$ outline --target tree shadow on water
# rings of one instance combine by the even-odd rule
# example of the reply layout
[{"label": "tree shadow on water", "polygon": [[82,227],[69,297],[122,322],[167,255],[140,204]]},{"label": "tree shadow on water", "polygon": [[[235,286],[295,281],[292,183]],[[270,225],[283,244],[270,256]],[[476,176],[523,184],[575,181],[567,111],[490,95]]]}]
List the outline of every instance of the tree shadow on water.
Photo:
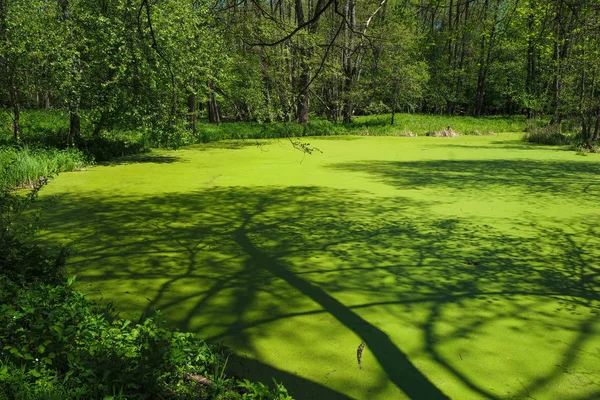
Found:
[{"label": "tree shadow on water", "polygon": [[463,192],[493,189],[508,190],[518,190],[531,193],[550,195],[577,195],[585,192],[586,187],[597,184],[600,179],[600,163],[566,161],[500,160],[432,160],[411,162],[389,161],[368,161],[334,164],[328,167],[337,170],[370,174],[374,179],[386,184],[403,189],[416,189],[440,187]]},{"label": "tree shadow on water", "polygon": [[456,148],[496,150],[500,152],[506,150],[534,150],[538,151],[543,150],[556,152],[573,151],[570,146],[544,145],[522,141],[510,140],[493,140],[483,144],[460,144],[448,143],[430,144],[431,147]]},{"label": "tree shadow on water", "polygon": [[332,389],[304,378],[296,374],[284,371],[250,357],[233,354],[230,358],[228,364],[228,372],[234,376],[257,381],[268,383],[271,377],[278,382],[285,382],[285,386],[289,393],[293,394],[295,399],[300,400],[318,399],[337,400],[349,400],[351,398]]},{"label": "tree shadow on water", "polygon": [[204,151],[207,151],[213,149],[238,150],[244,149],[249,147],[253,147],[257,148],[262,149],[262,147],[272,142],[272,139],[261,139],[260,141],[256,139],[230,139],[226,140],[222,140],[204,143],[187,146],[186,148]]},{"label": "tree shadow on water", "polygon": [[151,154],[141,154],[136,155],[126,156],[116,158],[109,161],[99,163],[102,165],[115,166],[119,165],[136,164],[170,164],[183,161],[179,157],[163,155]]},{"label": "tree shadow on water", "polygon": [[[209,340],[232,339],[250,355],[240,369],[264,371],[263,382],[271,375],[280,376],[298,398],[310,398],[310,393],[318,393],[327,398],[344,398],[342,383],[329,390],[314,376],[298,376],[263,361],[254,340],[256,332],[286,320],[294,327],[295,318],[331,317],[349,334],[364,340],[385,375],[385,379],[411,399],[440,399],[449,397],[443,376],[450,376],[469,392],[488,399],[504,397],[478,377],[477,371],[495,367],[493,363],[474,366],[449,358],[445,348],[461,341],[480,343],[481,338],[502,340],[486,332],[504,320],[512,320],[514,337],[534,340],[548,322],[565,315],[555,328],[579,333],[570,338],[560,362],[512,389],[511,396],[521,397],[540,390],[552,390],[552,383],[573,366],[589,344],[598,320],[600,293],[600,231],[597,218],[574,222],[570,229],[556,228],[556,224],[534,225],[526,221],[514,221],[514,236],[485,225],[432,214],[427,203],[415,204],[404,198],[376,198],[361,192],[334,190],[315,187],[232,187],[209,189],[192,193],[155,195],[144,199],[94,194],[61,196],[61,206],[50,209],[44,218],[50,232],[60,232],[78,243],[69,267],[82,283],[123,283],[145,301],[131,307],[150,313],[158,307],[173,324],[185,330],[205,330]],[[390,326],[370,316],[390,307],[424,336],[422,349],[407,351]],[[416,186],[426,179],[415,169],[409,178],[391,168],[407,170],[407,164],[369,164],[369,171],[394,184],[408,182]],[[444,375],[427,372],[412,357],[418,353],[434,362]],[[289,338],[289,347],[305,345],[304,330],[300,324]],[[532,332],[518,331],[532,320],[536,321]],[[524,237],[518,233],[521,226],[537,234]],[[548,303],[561,305],[562,311],[545,310]],[[504,179],[499,175],[487,178],[490,185]],[[585,371],[598,382],[600,371]],[[324,339],[330,333],[325,325],[320,333]],[[466,178],[466,186],[474,185],[475,178]],[[355,347],[342,350],[351,355],[357,351]],[[510,376],[511,368],[507,363],[505,373]],[[578,315],[585,309],[591,317]],[[365,169],[365,164],[347,168]],[[115,302],[127,302],[127,295]],[[315,364],[320,355],[315,351]]]}]

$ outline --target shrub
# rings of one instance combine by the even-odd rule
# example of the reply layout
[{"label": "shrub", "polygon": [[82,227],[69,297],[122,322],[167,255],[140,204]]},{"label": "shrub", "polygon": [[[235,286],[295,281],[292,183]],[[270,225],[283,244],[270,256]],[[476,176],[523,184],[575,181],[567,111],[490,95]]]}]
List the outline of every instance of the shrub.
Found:
[{"label": "shrub", "polygon": [[[125,398],[242,398],[290,398],[280,385],[272,390],[263,385],[228,378],[223,374],[227,361],[227,351],[222,347],[209,345],[191,333],[174,332],[164,328],[159,314],[138,323],[116,317],[109,307],[102,308],[86,299],[85,295],[71,288],[73,278],[65,285],[31,284],[24,287],[0,275],[0,283],[4,289],[0,298],[0,340],[3,344],[0,365],[0,392],[8,398],[19,398],[25,393],[32,395],[42,391],[70,398],[100,399],[117,394]],[[201,376],[205,380],[191,378]]]},{"label": "shrub", "polygon": [[145,132],[138,130],[115,130],[111,131],[102,131],[98,134],[88,138],[84,138],[76,145],[91,159],[98,162],[107,161],[113,158],[143,153],[150,151],[151,146],[149,137]]},{"label": "shrub", "polygon": [[148,319],[138,324],[117,318],[86,299],[82,293],[72,290],[70,284],[57,286],[42,284],[28,286],[26,290],[4,278],[4,296],[0,300],[3,305],[0,320],[0,336],[4,343],[3,349],[5,366],[22,371],[21,382],[5,380],[4,391],[10,394],[27,391],[40,386],[40,381],[45,382],[44,387],[56,387],[68,397],[102,398],[117,393],[128,396],[147,397],[174,397],[168,393],[171,388],[183,395],[195,385],[186,383],[185,374],[191,372],[207,375],[224,363],[223,352],[215,351],[191,334],[168,331],[162,327],[157,319]]},{"label": "shrub", "polygon": [[524,140],[528,142],[547,145],[563,145],[571,143],[573,137],[561,133],[559,125],[548,125],[542,126],[536,121],[529,120],[527,126],[527,131],[523,137]]},{"label": "shrub", "polygon": [[377,102],[372,101],[364,108],[364,112],[369,115],[377,115],[384,114],[392,112],[391,111],[390,107],[382,102],[381,101]]},{"label": "shrub", "polygon": [[447,128],[434,132],[428,134],[425,136],[440,137],[454,137],[461,136],[456,132],[449,126]]}]

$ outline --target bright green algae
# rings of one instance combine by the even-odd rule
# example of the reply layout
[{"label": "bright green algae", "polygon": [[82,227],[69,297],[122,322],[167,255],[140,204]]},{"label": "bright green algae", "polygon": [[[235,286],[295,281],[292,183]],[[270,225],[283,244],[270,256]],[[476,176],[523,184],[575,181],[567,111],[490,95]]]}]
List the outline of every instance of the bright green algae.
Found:
[{"label": "bright green algae", "polygon": [[[355,398],[359,399],[436,398],[470,399],[487,398],[578,399],[600,397],[600,156],[582,157],[564,149],[528,146],[515,133],[491,136],[448,138],[345,137],[303,139],[323,151],[304,156],[286,140],[222,142],[175,151],[164,151],[59,176],[43,192],[42,241],[71,245],[68,273],[77,274],[78,286],[93,298],[112,302],[125,314],[139,315],[159,308],[171,325],[230,346],[238,356],[229,360],[233,373],[268,381],[271,375],[284,382],[296,399]],[[366,343],[361,369],[357,368],[356,349],[363,339]]]}]

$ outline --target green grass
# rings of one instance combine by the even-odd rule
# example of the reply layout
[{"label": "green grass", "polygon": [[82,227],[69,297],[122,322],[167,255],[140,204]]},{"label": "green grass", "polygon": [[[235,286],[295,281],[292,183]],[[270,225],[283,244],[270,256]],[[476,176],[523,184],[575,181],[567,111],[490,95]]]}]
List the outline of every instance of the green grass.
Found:
[{"label": "green grass", "polygon": [[480,118],[457,116],[453,117],[436,115],[406,114],[396,114],[394,125],[390,125],[391,115],[360,116],[355,118],[351,124],[335,124],[323,119],[314,118],[306,128],[293,123],[273,123],[269,124],[228,122],[217,125],[206,123],[198,123],[198,134],[201,142],[229,139],[252,139],[283,138],[293,136],[320,136],[343,135],[380,136],[404,136],[410,133],[417,135],[424,135],[450,127],[459,134],[470,135],[485,135],[490,133],[513,132],[523,132],[526,126],[525,118],[521,116],[505,117],[490,117]]},{"label": "green grass", "polygon": [[393,126],[389,125],[391,119],[391,115],[385,115],[356,117],[349,130],[358,134],[369,133],[373,135],[396,135],[405,132],[409,132],[420,135],[441,130],[449,126],[458,133],[466,135],[511,132],[522,132],[525,128],[525,119],[523,116],[501,117],[485,117],[479,118],[464,116],[454,116],[411,114],[397,114],[395,118],[395,122]]},{"label": "green grass", "polygon": [[76,149],[68,149],[64,150],[33,148],[20,148],[5,146],[0,146],[0,188],[5,188],[9,189],[17,187],[23,187],[30,186],[40,178],[48,178],[60,172],[71,171],[83,168],[87,162],[86,158],[81,152]]},{"label": "green grass", "polygon": [[[41,201],[49,206],[42,218],[42,242],[70,244],[69,272],[78,276],[78,286],[93,298],[114,301],[124,316],[161,310],[172,325],[212,342],[224,342],[237,353],[229,362],[232,373],[265,381],[271,376],[284,383],[292,395],[300,399],[431,399],[449,397],[455,399],[521,398],[552,399],[591,399],[600,397],[600,213],[600,156],[581,157],[557,147],[541,148],[522,142],[520,133],[452,138],[357,137],[310,138],[310,144],[323,152],[305,156],[285,140],[221,142],[173,151],[156,151],[142,157],[130,157],[77,174],[62,174],[42,191]],[[362,340],[366,341],[362,370],[357,366],[356,351]]]}]

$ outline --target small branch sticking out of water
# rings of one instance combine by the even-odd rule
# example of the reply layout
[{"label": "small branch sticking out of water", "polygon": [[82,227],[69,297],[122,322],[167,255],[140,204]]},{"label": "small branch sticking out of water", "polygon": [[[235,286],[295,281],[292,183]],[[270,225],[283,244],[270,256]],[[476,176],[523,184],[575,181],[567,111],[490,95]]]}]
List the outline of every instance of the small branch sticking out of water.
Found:
[{"label": "small branch sticking out of water", "polygon": [[359,368],[362,369],[362,359],[363,351],[366,345],[367,344],[363,341],[358,347],[357,352],[357,359]]}]

